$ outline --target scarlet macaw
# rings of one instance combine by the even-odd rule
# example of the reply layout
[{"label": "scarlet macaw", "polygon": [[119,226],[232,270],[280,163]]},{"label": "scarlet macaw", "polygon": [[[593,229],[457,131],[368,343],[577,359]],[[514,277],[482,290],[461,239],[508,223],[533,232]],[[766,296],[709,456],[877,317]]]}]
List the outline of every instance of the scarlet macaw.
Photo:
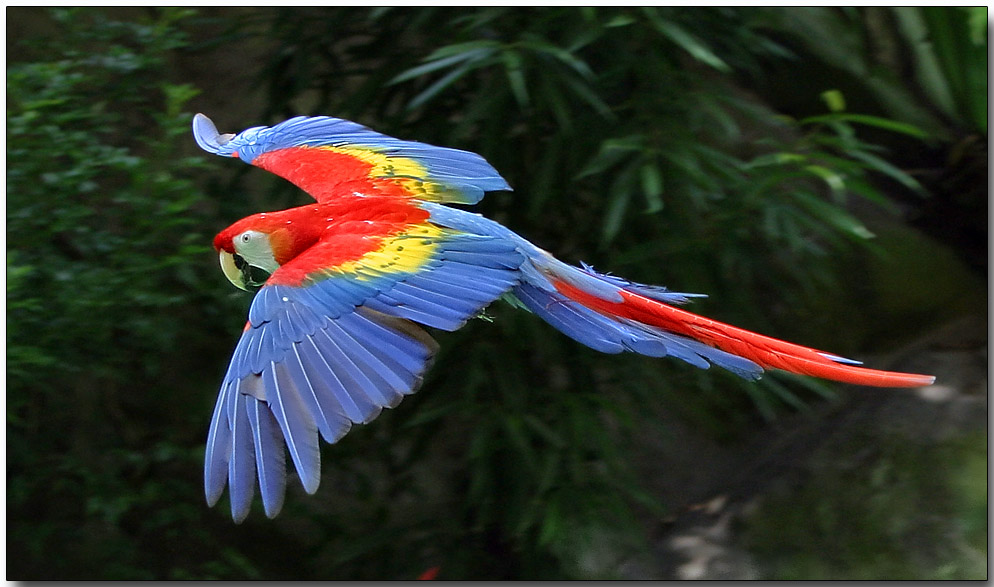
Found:
[{"label": "scarlet macaw", "polygon": [[266,515],[277,516],[285,494],[285,443],[305,491],[314,494],[321,478],[318,434],[331,444],[343,437],[354,423],[367,423],[417,389],[438,345],[420,325],[454,331],[500,296],[508,293],[564,334],[603,353],[634,352],[653,357],[674,356],[702,369],[714,364],[753,381],[769,367],[863,386],[908,387],[930,385],[935,377],[864,369],[855,361],[739,329],[674,307],[696,296],[637,283],[566,264],[494,221],[444,204],[475,204],[489,191],[511,189],[504,179],[478,154],[389,137],[352,122],[328,117],[296,117],[271,127],[252,127],[238,134],[219,134],[209,117],[197,113],[192,124],[197,143],[210,153],[237,158],[287,179],[313,196],[317,203],[245,217],[219,233],[213,241],[224,273],[239,289],[258,290],[220,390],[209,431],[204,464],[207,504],[214,505],[229,484],[232,517],[238,523],[248,515],[257,478]]}]

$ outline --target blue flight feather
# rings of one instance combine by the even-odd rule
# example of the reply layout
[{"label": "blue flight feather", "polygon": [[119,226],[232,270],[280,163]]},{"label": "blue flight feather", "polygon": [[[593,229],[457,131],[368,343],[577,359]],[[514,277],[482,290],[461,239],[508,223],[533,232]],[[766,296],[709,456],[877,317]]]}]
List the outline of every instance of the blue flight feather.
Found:
[{"label": "blue flight feather", "polygon": [[[309,337],[307,341],[296,346],[305,365],[306,370],[309,374],[323,405],[330,406],[338,405],[341,414],[345,415],[353,423],[365,423],[370,421],[378,415],[381,409],[364,396],[349,392],[345,385],[353,386],[351,378],[342,379],[346,377],[344,373],[339,373],[329,365],[327,357],[330,351],[318,346],[314,339]],[[329,344],[326,338],[322,337],[324,347]]]},{"label": "blue flight feather", "polygon": [[264,371],[262,375],[268,398],[268,405],[281,429],[292,460],[305,491],[312,494],[317,490],[320,480],[320,452],[318,447],[317,430],[312,417],[305,412],[302,402],[297,395],[292,381],[287,374],[284,365],[271,363]]},{"label": "blue flight feather", "polygon": [[212,506],[220,499],[226,484],[229,455],[231,446],[230,441],[231,431],[227,414],[227,402],[231,388],[235,383],[225,380],[217,400],[209,429],[205,455],[205,494],[208,504]]},{"label": "blue flight feather", "polygon": [[253,398],[248,398],[247,406],[248,418],[254,441],[258,479],[265,512],[269,518],[274,518],[282,508],[285,495],[285,478],[286,474],[284,442],[278,425],[265,403]]},{"label": "blue flight feather", "polygon": [[335,442],[351,428],[351,420],[342,413],[336,402],[323,401],[315,386],[307,374],[298,348],[300,344],[293,346],[284,363],[288,374],[296,387],[299,396],[306,408],[308,413],[312,416],[323,438],[330,443]]},{"label": "blue flight feather", "polygon": [[374,370],[369,368],[361,358],[362,350],[348,335],[347,331],[342,331],[337,323],[330,323],[329,330],[334,329],[334,333],[326,331],[320,333],[326,336],[331,344],[336,346],[337,353],[329,353],[329,357],[337,361],[337,367],[349,375],[359,386],[364,394],[372,400],[374,404],[384,407],[395,407],[399,401],[399,397],[395,399]]},{"label": "blue flight feather", "polygon": [[243,521],[249,513],[254,493],[256,476],[255,459],[255,444],[250,426],[246,402],[249,398],[255,402],[255,398],[240,394],[232,394],[234,417],[231,423],[231,450],[229,462],[229,494],[232,518],[237,523]]}]

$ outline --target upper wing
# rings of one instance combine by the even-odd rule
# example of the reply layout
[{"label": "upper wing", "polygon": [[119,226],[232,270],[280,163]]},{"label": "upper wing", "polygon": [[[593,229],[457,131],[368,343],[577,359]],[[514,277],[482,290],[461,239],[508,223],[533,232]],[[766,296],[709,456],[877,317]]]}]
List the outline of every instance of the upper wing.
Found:
[{"label": "upper wing", "polygon": [[470,204],[478,202],[486,191],[509,190],[509,185],[480,155],[466,151],[401,140],[378,133],[354,122],[330,117],[296,117],[271,127],[252,127],[238,134],[219,134],[213,122],[202,114],[196,114],[193,123],[194,136],[202,149],[219,155],[236,157],[281,176],[306,191],[318,201],[354,193],[401,195],[429,201]]},{"label": "upper wing", "polygon": [[353,423],[366,423],[417,389],[436,349],[436,342],[414,322],[449,330],[455,329],[516,283],[522,258],[512,242],[497,237],[471,235],[422,223],[385,238],[377,237],[373,245],[355,259],[332,266],[321,260],[335,256],[339,241],[355,235],[331,236],[275,272],[253,300],[246,325],[221,386],[208,437],[205,464],[205,486],[208,503],[215,504],[228,483],[233,517],[237,522],[247,517],[258,478],[266,514],[275,517],[282,505],[285,487],[285,443],[305,490],[315,493],[320,479],[319,434],[331,444],[346,434]]}]

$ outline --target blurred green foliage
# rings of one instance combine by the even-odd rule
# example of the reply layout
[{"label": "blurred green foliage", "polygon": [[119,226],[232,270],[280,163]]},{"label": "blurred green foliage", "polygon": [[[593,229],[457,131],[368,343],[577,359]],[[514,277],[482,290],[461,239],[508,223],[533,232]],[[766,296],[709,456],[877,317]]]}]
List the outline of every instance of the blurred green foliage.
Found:
[{"label": "blurred green foliage", "polygon": [[858,78],[861,87],[886,115],[916,125],[936,139],[953,140],[964,131],[987,133],[987,7],[880,7],[867,9],[820,7],[808,7],[787,11],[769,11],[764,13],[769,25],[781,35],[816,56],[825,64]]},{"label": "blurred green foliage", "polygon": [[871,437],[850,439],[845,458],[838,455],[815,467],[800,488],[781,488],[773,492],[752,515],[747,526],[747,545],[770,566],[770,580],[983,580],[987,578],[987,434],[977,433],[930,445],[894,435],[881,442]]},{"label": "blurred green foliage", "polygon": [[[162,11],[154,21],[120,22],[94,11],[60,10],[50,13],[59,34],[27,48],[40,58],[7,66],[7,321],[8,525],[13,576],[42,578],[153,578],[165,576],[169,563],[155,560],[141,541],[161,536],[163,543],[181,544],[178,525],[200,517],[195,502],[175,500],[195,483],[200,454],[197,416],[189,407],[209,409],[198,388],[211,380],[214,367],[197,354],[223,361],[223,352],[212,349],[209,332],[221,307],[212,268],[202,260],[209,255],[209,202],[191,177],[206,164],[176,149],[177,140],[187,140],[189,115],[183,105],[197,90],[162,77],[170,53],[187,43],[176,25],[188,15],[181,11]],[[192,323],[208,332],[190,336]]]},{"label": "blurred green foliage", "polygon": [[[630,356],[604,356],[579,346],[525,313],[500,304],[459,332],[439,335],[443,349],[421,392],[324,451],[325,470],[319,495],[309,498],[294,484],[281,517],[269,522],[258,511],[239,527],[203,504],[200,476],[204,437],[216,386],[249,302],[220,279],[209,245],[212,231],[249,213],[306,201],[295,188],[262,172],[196,152],[188,129],[192,107],[238,106],[212,115],[224,133],[301,114],[328,114],[357,120],[388,134],[481,152],[517,190],[489,196],[478,209],[573,263],[581,259],[629,278],[714,296],[695,310],[816,346],[839,321],[807,311],[840,286],[833,254],[872,254],[872,233],[849,207],[856,199],[895,213],[897,209],[876,179],[887,178],[918,198],[925,190],[861,132],[869,128],[919,141],[924,135],[907,120],[866,115],[827,80],[818,116],[780,116],[742,84],[793,54],[770,33],[770,10],[643,8],[146,9],[118,15],[108,8],[9,13],[43,22],[8,68],[8,555],[12,578],[302,579],[411,578],[438,564],[443,578],[608,577],[610,564],[647,545],[639,519],[665,511],[626,458],[626,444],[661,431],[654,415],[666,410],[724,439],[832,390],[825,384],[784,376],[749,385],[728,374]],[[609,536],[615,560],[593,565],[588,553]],[[183,80],[183,65],[192,63],[211,83]],[[238,72],[216,65],[233,51]],[[240,101],[239,77],[250,79]]]}]

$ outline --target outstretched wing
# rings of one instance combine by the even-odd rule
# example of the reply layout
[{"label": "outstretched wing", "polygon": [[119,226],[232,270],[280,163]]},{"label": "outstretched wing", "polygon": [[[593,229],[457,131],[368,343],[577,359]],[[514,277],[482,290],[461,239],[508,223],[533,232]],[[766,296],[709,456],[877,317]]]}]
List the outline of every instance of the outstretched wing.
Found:
[{"label": "outstretched wing", "polygon": [[[306,492],[315,493],[320,479],[319,435],[332,444],[346,434],[353,424],[370,422],[383,408],[397,406],[403,397],[417,389],[437,347],[433,339],[415,323],[454,331],[517,282],[522,256],[507,239],[463,233],[427,224],[409,225],[387,237],[358,236],[369,240],[369,247],[355,248],[355,234],[332,235],[276,271],[253,299],[247,323],[223,381],[210,428],[205,463],[205,487],[208,504],[215,504],[228,484],[233,518],[239,522],[248,515],[257,479],[267,516],[275,517],[282,505],[285,488],[285,444]],[[342,248],[361,251],[343,262]]]},{"label": "outstretched wing", "polygon": [[239,158],[281,176],[306,191],[319,202],[356,193],[398,195],[435,202],[473,204],[481,199],[486,191],[509,190],[509,185],[485,159],[475,153],[389,137],[354,122],[330,117],[296,117],[271,127],[253,127],[236,134],[219,134],[213,122],[202,114],[196,114],[193,123],[194,136],[202,149],[215,154]]}]

